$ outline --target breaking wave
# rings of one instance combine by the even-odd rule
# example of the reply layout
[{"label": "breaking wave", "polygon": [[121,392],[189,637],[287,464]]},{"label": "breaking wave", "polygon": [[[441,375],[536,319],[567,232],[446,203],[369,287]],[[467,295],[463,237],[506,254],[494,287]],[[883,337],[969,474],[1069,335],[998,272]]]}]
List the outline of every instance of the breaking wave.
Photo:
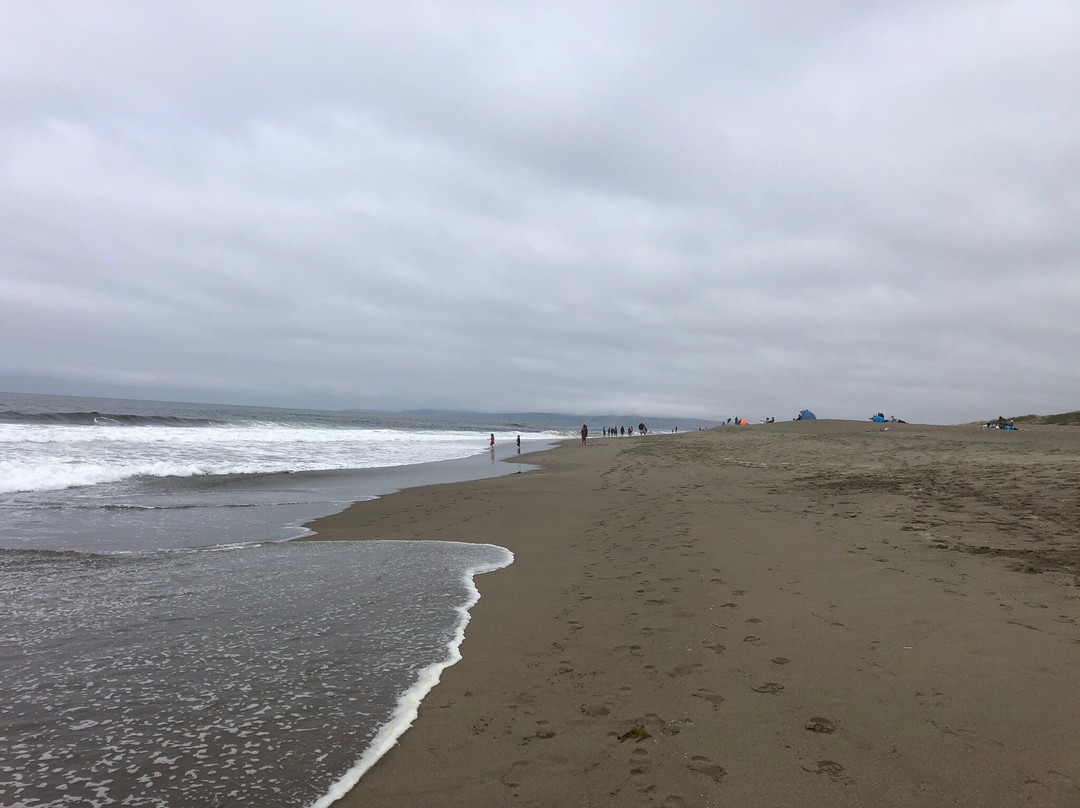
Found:
[{"label": "breaking wave", "polygon": [[[46,491],[116,482],[138,477],[189,477],[215,475],[262,474],[386,467],[456,459],[479,453],[487,447],[486,436],[473,431],[348,428],[263,423],[193,426],[143,424],[141,428],[114,425],[0,424],[0,493]],[[531,433],[522,439],[551,439],[551,433]]]},{"label": "breaking wave", "polygon": [[60,412],[30,413],[11,410],[0,411],[0,423],[11,424],[41,424],[83,426],[173,426],[182,427],[213,426],[224,422],[207,419],[154,415],[143,415],[112,413],[103,413],[94,411],[82,412]]}]

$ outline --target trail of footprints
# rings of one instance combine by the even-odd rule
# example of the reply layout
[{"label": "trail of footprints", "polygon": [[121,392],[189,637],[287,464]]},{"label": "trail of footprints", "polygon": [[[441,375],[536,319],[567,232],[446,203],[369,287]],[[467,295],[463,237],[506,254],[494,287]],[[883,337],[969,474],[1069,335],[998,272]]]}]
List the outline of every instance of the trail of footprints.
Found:
[{"label": "trail of footprints", "polygon": [[[620,744],[633,744],[626,754],[631,783],[641,792],[650,793],[656,787],[648,783],[655,755],[650,746],[680,733],[690,719],[667,723],[656,714],[628,718],[620,715],[621,693],[610,700],[585,701],[580,708],[582,719],[603,722],[610,727],[607,736]],[[646,646],[653,640],[664,641],[664,633],[653,628],[642,618],[657,609],[668,612],[668,617],[678,617],[680,612],[668,608],[673,601],[663,597],[641,597],[656,594],[655,586],[663,585],[673,594],[681,589],[675,585],[681,577],[660,577],[654,584],[648,573],[653,567],[647,556],[620,563],[613,555],[605,559],[615,572],[614,578],[634,582],[640,610],[627,612],[627,622],[641,638],[640,642],[615,644],[609,648],[617,667],[624,664],[638,664],[646,658],[657,659],[663,656],[650,654]],[[641,668],[657,678],[657,682],[675,680],[690,697],[708,703],[714,713],[722,714],[725,695],[707,686],[699,686],[697,682],[681,684],[694,679],[710,678],[710,664],[695,661],[679,663],[663,670],[650,663]],[[774,673],[748,684],[752,691],[766,697],[783,696],[785,684],[774,680],[790,662],[787,657],[776,655],[766,658]],[[687,770],[715,784],[721,784],[729,773],[721,763],[703,754],[691,754],[686,761]],[[854,782],[838,761],[823,759],[811,762],[796,761],[804,771],[841,783]],[[831,718],[812,716],[806,720],[805,730],[823,734],[835,732],[836,724]],[[727,594],[733,599],[716,605],[736,620],[746,591],[736,589]],[[728,650],[726,645],[711,638],[699,640],[699,647],[721,656]],[[759,634],[745,634],[740,643],[747,647],[760,648],[768,645],[759,628]],[[687,574],[715,575],[705,580],[718,585],[724,584],[719,569],[708,570],[692,569]],[[575,673],[567,660],[562,660],[552,678]],[[688,804],[682,796],[670,795],[659,804],[674,806]],[[553,738],[554,732],[542,726],[529,740]],[[569,642],[581,624],[571,619],[566,611]],[[741,621],[746,625],[764,628],[764,620],[749,616]],[[639,567],[629,574],[619,574],[629,564]],[[714,628],[725,631],[730,627],[713,623]],[[587,578],[596,575],[586,570]]]},{"label": "trail of footprints", "polygon": [[[577,615],[577,609],[621,608],[589,590],[589,580],[618,581],[626,585],[624,641],[609,645],[610,663],[600,671],[576,671],[565,657],[554,664],[548,682],[580,690],[582,699],[576,720],[603,732],[610,743],[625,755],[629,788],[650,796],[650,803],[676,808],[698,804],[692,799],[674,794],[662,797],[650,777],[659,759],[670,765],[670,750],[660,756],[663,744],[693,724],[689,718],[666,721],[655,713],[626,715],[625,706],[632,702],[630,686],[613,686],[612,678],[624,665],[639,665],[656,688],[675,688],[689,699],[704,701],[722,722],[726,695],[715,688],[717,667],[726,654],[736,660],[724,665],[727,673],[749,660],[759,675],[744,685],[764,699],[786,698],[782,674],[790,659],[768,653],[767,626],[755,615],[741,620],[753,633],[733,633],[747,591],[739,589],[725,591],[721,569],[701,569],[694,562],[705,554],[687,526],[664,535],[651,531],[648,519],[627,524],[616,511],[585,530],[581,542],[596,545],[598,559],[583,568],[583,585],[571,588],[576,601],[556,618],[565,621],[566,636],[551,649],[549,660],[574,643],[597,641],[582,630],[589,622],[586,615]],[[707,619],[720,621],[705,625],[705,634],[695,646],[708,653],[697,661],[683,661],[661,668],[664,651],[652,652],[650,645],[666,642],[665,623],[699,617],[678,605],[685,581],[691,576],[716,587],[715,601]],[[722,762],[700,753],[690,753],[683,758],[687,772],[717,787],[729,774]],[[792,762],[807,772],[840,783],[853,782],[839,762],[824,759],[809,763],[802,759]],[[683,574],[654,577],[655,556],[686,558]],[[537,720],[532,731],[521,739],[523,745],[556,739],[558,728]],[[833,719],[814,715],[806,719],[805,730],[828,735],[837,728]],[[517,786],[516,771],[527,763],[520,761],[502,779],[509,786]],[[624,493],[642,496],[626,478],[614,487]]]}]

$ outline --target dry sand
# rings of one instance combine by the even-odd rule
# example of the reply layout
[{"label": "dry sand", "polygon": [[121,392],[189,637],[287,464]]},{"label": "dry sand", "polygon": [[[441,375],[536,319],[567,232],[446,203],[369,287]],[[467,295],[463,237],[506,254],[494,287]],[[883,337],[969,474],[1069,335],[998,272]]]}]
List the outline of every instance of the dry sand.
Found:
[{"label": "dry sand", "polygon": [[1079,806],[1080,784],[1080,429],[1041,426],[1021,431],[817,421],[574,443],[524,459],[543,470],[476,482],[412,489],[359,505],[315,525],[322,539],[448,539],[502,544],[517,555],[514,565],[478,578],[480,593],[458,662],[424,702],[417,723],[340,804],[368,808],[391,806]]}]

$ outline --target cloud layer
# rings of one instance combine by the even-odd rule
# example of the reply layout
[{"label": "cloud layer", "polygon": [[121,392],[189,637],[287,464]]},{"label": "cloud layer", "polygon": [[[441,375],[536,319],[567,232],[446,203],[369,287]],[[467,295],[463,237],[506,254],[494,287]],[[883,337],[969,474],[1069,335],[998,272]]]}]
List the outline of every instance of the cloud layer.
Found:
[{"label": "cloud layer", "polygon": [[1080,227],[1080,8],[1074,3],[486,3],[304,4],[288,10],[257,3],[150,4],[127,2],[9,4],[0,9],[0,360],[0,388],[334,407],[442,406],[504,410],[639,411],[714,417],[789,417],[806,405],[825,417],[862,417],[880,409],[911,420],[943,422],[1080,407]]}]

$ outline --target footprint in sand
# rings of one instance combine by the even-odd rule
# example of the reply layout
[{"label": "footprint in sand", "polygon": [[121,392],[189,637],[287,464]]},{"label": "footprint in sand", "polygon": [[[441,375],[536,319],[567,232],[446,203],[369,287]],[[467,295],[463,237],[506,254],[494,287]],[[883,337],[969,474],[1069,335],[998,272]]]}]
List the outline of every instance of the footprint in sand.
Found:
[{"label": "footprint in sand", "polygon": [[1042,629],[1019,621],[1012,620],[1008,620],[1004,622],[1008,623],[1007,624],[1019,626],[1028,629],[1042,633]]},{"label": "footprint in sand", "polygon": [[789,664],[790,660],[789,659],[782,657],[775,657],[771,660],[774,664],[781,665]]},{"label": "footprint in sand", "polygon": [[[686,716],[669,721],[663,722],[659,730],[661,735],[667,737],[673,737],[681,734],[686,727],[694,724],[693,720]],[[659,717],[654,717],[659,721]]]},{"label": "footprint in sand", "polygon": [[721,782],[727,773],[726,769],[722,766],[713,762],[710,758],[700,755],[696,755],[691,757],[690,761],[687,765],[690,770],[700,773],[712,779],[717,782]]},{"label": "footprint in sand", "polygon": [[581,706],[581,712],[586,715],[592,717],[598,717],[608,715],[610,711],[607,705],[601,704],[587,704]]},{"label": "footprint in sand", "polygon": [[743,641],[755,645],[760,645],[764,643],[761,638],[754,635],[748,635],[744,637]]},{"label": "footprint in sand", "polygon": [[702,641],[702,645],[706,648],[712,651],[717,654],[722,653],[726,650],[725,646],[719,643],[710,642]]},{"label": "footprint in sand", "polygon": [[834,782],[854,783],[853,779],[844,774],[844,766],[832,760],[819,760],[812,766],[801,766],[805,771],[816,774],[827,774]]},{"label": "footprint in sand", "polygon": [[712,704],[715,709],[725,700],[723,696],[708,689],[701,688],[696,691],[691,695],[694,697],[700,698]]},{"label": "footprint in sand", "polygon": [[982,737],[973,731],[963,728],[952,729],[947,727],[937,727],[944,740],[968,752],[974,753],[987,749],[1001,749],[1005,745],[1000,741],[995,739]]},{"label": "footprint in sand", "polygon": [[686,663],[676,667],[667,674],[672,677],[679,677],[686,676],[702,668],[701,663]]},{"label": "footprint in sand", "polygon": [[631,775],[638,776],[646,774],[651,767],[650,754],[647,749],[640,747],[635,747],[630,754],[632,768],[630,770]]},{"label": "footprint in sand", "polygon": [[759,693],[774,694],[781,692],[785,689],[783,685],[775,682],[769,682],[757,687],[753,687],[752,690]]},{"label": "footprint in sand", "polygon": [[521,784],[518,782],[519,774],[530,767],[530,762],[526,760],[518,760],[513,763],[507,771],[500,776],[499,780],[505,785],[511,788],[516,788]]}]

